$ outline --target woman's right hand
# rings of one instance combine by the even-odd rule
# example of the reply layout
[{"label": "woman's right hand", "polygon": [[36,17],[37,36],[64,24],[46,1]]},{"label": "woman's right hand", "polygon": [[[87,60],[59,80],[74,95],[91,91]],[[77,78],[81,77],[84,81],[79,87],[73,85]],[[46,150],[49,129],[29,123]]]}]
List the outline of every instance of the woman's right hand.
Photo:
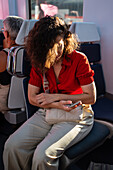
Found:
[{"label": "woman's right hand", "polygon": [[66,105],[71,104],[72,104],[72,101],[70,100],[66,101],[62,100],[61,101],[52,103],[55,107],[53,108],[56,108],[67,111],[68,112],[72,110],[74,108],[71,108]]}]

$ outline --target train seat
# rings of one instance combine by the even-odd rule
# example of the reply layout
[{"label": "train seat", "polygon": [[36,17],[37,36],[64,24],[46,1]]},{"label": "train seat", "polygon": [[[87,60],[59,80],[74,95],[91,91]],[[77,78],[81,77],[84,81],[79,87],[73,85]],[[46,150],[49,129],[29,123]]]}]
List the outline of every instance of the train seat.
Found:
[{"label": "train seat", "polygon": [[16,39],[16,43],[20,45],[24,45],[24,41],[26,36],[27,36],[29,32],[33,27],[36,21],[39,21],[35,19],[31,19],[29,20],[24,20],[24,21],[21,27]]},{"label": "train seat", "polygon": [[[95,117],[94,126],[92,130],[83,141],[81,141],[73,146],[67,150],[65,152],[61,159],[61,163],[64,167],[67,166],[67,170],[71,168],[77,168],[76,166],[78,161],[80,160],[84,162],[85,158],[88,155],[94,150],[103,144],[106,140],[106,138],[110,139],[113,133],[113,127],[111,123],[113,118],[113,116],[111,120],[111,118],[113,111],[113,101],[105,97],[105,83],[102,69],[102,65],[100,63],[101,59],[100,50],[100,39],[97,28],[96,27],[94,23],[90,23],[86,22],[80,23],[76,22],[78,23],[72,23],[71,28],[70,26],[70,31],[77,34],[78,38],[78,40],[81,44],[79,51],[84,52],[87,56],[92,68],[95,72],[94,78],[97,90],[97,99],[96,103],[92,106],[94,111]],[[102,138],[101,134],[101,130],[103,130],[102,134],[104,135]],[[66,165],[66,160],[68,165],[69,163],[69,166]],[[102,108],[106,106],[106,109]],[[103,120],[107,120],[104,123]],[[97,131],[98,126],[100,126],[98,130]],[[100,122],[99,118],[100,119],[102,120]],[[105,111],[104,112],[104,113],[101,112]]]},{"label": "train seat", "polygon": [[[8,105],[9,111],[6,111],[6,113],[4,115],[7,121],[12,124],[17,124],[23,122],[28,118],[26,112],[25,101],[23,85],[23,81],[26,76],[26,74],[25,70],[27,70],[28,69],[30,73],[30,65],[25,56],[24,44],[24,40],[25,36],[27,36],[30,30],[33,27],[34,23],[38,20],[24,20],[16,39],[16,43],[19,45],[11,48],[8,54],[8,61],[7,68],[8,72],[12,75],[10,88],[8,98]],[[26,59],[26,63],[25,61]]]},{"label": "train seat", "polygon": [[74,34],[76,33],[76,34],[78,38],[78,42],[82,43],[91,42],[98,42],[100,41],[100,37],[96,26],[95,23],[91,22],[90,23],[88,22],[73,22],[70,27],[70,31]]},{"label": "train seat", "polygon": [[[83,159],[84,160],[85,156],[86,158],[88,154],[100,146],[105,142],[108,137],[110,133],[110,132],[107,126],[98,122],[97,123],[95,120],[94,125],[90,133],[81,141],[71,147],[65,151],[64,155],[61,157],[60,162],[60,168],[58,169],[62,170],[66,169],[66,170],[70,167],[75,166],[78,161]],[[74,168],[73,170],[75,170]]]},{"label": "train seat", "polygon": [[[85,53],[88,58],[90,65],[91,63],[91,68],[93,69],[95,73],[94,78],[97,90],[97,100],[96,102],[92,107],[95,113],[95,118],[96,120],[100,120],[104,122],[108,122],[111,123],[112,128],[113,126],[112,127],[113,119],[113,100],[109,99],[106,92],[106,88],[103,71],[101,61],[101,55],[100,44],[100,40],[98,32],[98,30],[96,31],[95,25],[94,27],[94,31],[93,28],[94,23],[82,22],[84,23],[73,23],[70,29],[73,33],[74,31],[77,33],[79,40],[79,41],[81,44],[79,51],[80,49],[80,51]],[[84,32],[85,29],[85,37],[81,37],[83,36],[82,30]],[[96,38],[89,35],[93,32],[93,36],[95,35]],[[88,29],[88,25],[90,25],[89,27]],[[80,30],[80,26],[82,27]],[[91,32],[90,30],[91,28]],[[86,37],[86,41],[85,39]]]}]

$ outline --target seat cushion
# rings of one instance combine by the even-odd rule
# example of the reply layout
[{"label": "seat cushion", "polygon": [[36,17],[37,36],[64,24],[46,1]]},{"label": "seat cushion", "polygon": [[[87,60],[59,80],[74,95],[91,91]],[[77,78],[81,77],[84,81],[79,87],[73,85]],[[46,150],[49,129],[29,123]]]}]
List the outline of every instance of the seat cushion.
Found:
[{"label": "seat cushion", "polygon": [[69,148],[69,149],[66,150],[65,154],[69,159],[73,159],[83,154],[83,153],[87,153],[94,149],[102,143],[103,143],[106,138],[110,133],[110,131],[107,126],[104,125],[100,123],[96,122],[94,122],[94,125],[91,131],[83,140]]}]

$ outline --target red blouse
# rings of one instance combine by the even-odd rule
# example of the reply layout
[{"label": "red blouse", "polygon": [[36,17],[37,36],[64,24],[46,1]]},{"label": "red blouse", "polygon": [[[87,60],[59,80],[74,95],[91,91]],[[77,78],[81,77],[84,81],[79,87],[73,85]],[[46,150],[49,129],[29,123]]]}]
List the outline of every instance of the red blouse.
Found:
[{"label": "red blouse", "polygon": [[[59,84],[56,83],[56,80],[53,68],[52,66],[46,73],[46,77],[49,83],[49,87],[50,93],[54,93],[71,94],[81,94],[82,92],[81,86],[84,85],[86,85],[91,83],[95,80],[93,78],[94,72],[90,67],[87,57],[84,54],[77,51],[73,51],[72,53],[67,56],[71,59],[68,62],[65,58],[65,56],[62,63],[62,68],[59,75],[58,80],[59,80]],[[33,67],[32,68],[31,70],[29,84],[36,86],[41,88],[42,86],[43,81],[43,77],[39,70]]]}]

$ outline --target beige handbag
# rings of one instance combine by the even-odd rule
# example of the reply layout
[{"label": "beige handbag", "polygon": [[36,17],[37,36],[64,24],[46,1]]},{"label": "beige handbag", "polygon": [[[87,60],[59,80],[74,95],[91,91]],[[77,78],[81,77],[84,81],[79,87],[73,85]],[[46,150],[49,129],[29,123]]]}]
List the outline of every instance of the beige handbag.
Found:
[{"label": "beige handbag", "polygon": [[49,109],[46,110],[46,114],[45,119],[49,124],[53,124],[61,122],[75,122],[79,123],[78,122],[82,124],[86,124],[89,125],[92,124],[92,121],[89,120],[91,119],[87,120],[87,124],[86,122],[86,120],[88,117],[92,118],[94,114],[92,109],[90,105],[79,105],[78,107],[74,109],[69,112],[63,111],[65,110],[57,109],[53,108]]},{"label": "beige handbag", "polygon": [[77,122],[81,120],[82,120],[83,115],[82,112],[82,108],[83,107],[79,106],[78,107],[74,109],[69,112],[63,111],[65,110],[57,109],[53,108],[49,109],[46,110],[46,118],[45,116],[46,121],[50,124],[54,124],[60,122],[68,122],[66,121],[71,122],[75,121]]},{"label": "beige handbag", "polygon": [[7,102],[9,90],[9,86],[11,85],[1,85],[0,83],[0,112],[5,113],[3,112],[9,110]]},{"label": "beige handbag", "polygon": [[[47,109],[46,110],[46,114],[45,119],[49,124],[53,124],[61,122],[78,122],[82,124],[86,124],[86,118],[89,117],[93,117],[94,114],[92,109],[91,106],[92,105],[87,105],[83,104],[81,105],[80,105],[74,109],[69,112],[67,112],[63,110],[55,108]],[[43,87],[45,91],[45,93],[49,93],[49,83],[46,78],[44,73],[43,78],[44,82],[43,83]],[[91,125],[89,124],[92,124],[92,121],[89,120],[88,119],[87,124]]]}]

